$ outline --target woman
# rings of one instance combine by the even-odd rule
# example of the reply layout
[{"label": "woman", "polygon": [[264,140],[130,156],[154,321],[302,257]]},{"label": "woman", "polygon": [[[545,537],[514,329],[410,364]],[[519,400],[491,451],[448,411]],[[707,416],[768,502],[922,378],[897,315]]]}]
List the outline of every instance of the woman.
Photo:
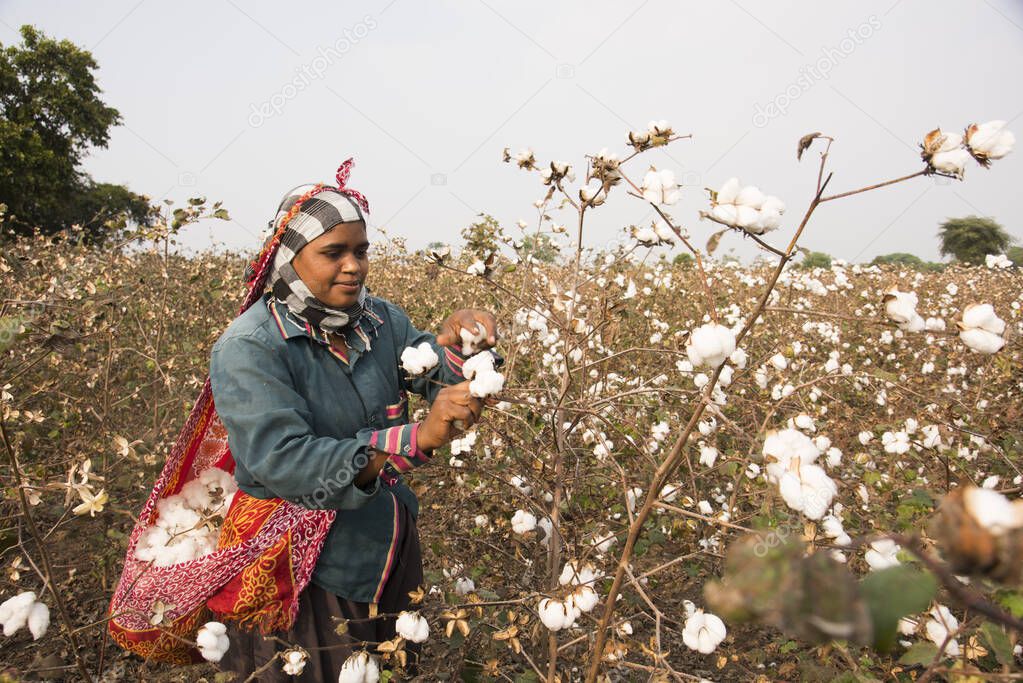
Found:
[{"label": "woman", "polygon": [[[269,281],[269,292],[230,325],[213,347],[209,374],[217,412],[226,427],[239,487],[250,499],[282,499],[315,510],[336,510],[336,515],[316,560],[309,586],[299,595],[296,621],[279,639],[308,649],[309,657],[300,680],[335,681],[342,664],[359,641],[381,642],[394,636],[393,619],[369,619],[369,614],[393,614],[409,606],[409,595],[423,580],[417,525],[418,502],[400,475],[428,461],[433,451],[479,420],[484,402],[471,396],[459,369],[464,358],[456,347],[462,329],[486,328],[485,350],[497,342],[496,320],[489,312],[464,309],[451,314],[438,337],[416,330],[400,307],[367,293],[366,284],[369,268],[365,197],[345,187],[351,159],[338,172],[338,187],[302,186],[284,196],[272,227],[279,244]],[[247,675],[274,657],[282,647],[259,634],[234,628],[223,668]],[[442,361],[426,374],[409,380],[399,368],[402,350],[426,341],[433,345]],[[409,421],[406,391],[424,396],[432,405],[421,423]],[[259,680],[291,680],[276,663]],[[334,633],[338,622],[351,619],[345,636]]]}]

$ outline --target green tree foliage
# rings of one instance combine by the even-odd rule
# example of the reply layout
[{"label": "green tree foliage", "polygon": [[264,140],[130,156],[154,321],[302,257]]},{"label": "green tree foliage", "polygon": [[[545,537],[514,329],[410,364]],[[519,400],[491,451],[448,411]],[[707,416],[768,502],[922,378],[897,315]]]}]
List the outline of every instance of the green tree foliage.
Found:
[{"label": "green tree foliage", "polygon": [[876,257],[871,261],[871,265],[902,265],[917,268],[923,266],[925,262],[921,259],[913,254],[901,252],[897,252],[884,255],[880,255]]},{"label": "green tree foliage", "polygon": [[951,256],[958,261],[974,265],[983,264],[985,255],[1004,253],[1011,243],[1011,236],[993,219],[974,216],[968,216],[961,218],[949,219],[940,226],[938,234],[941,242],[940,251],[943,256]]},{"label": "green tree foliage", "polygon": [[474,258],[485,261],[490,255],[498,250],[498,241],[502,233],[498,220],[487,214],[480,214],[480,220],[463,229],[460,233],[465,241],[463,253],[471,254]]},{"label": "green tree foliage", "polygon": [[38,226],[44,233],[53,233],[73,224],[81,224],[93,238],[99,238],[129,221],[150,226],[156,216],[147,199],[121,186],[95,182],[78,167],[89,148],[107,146],[110,128],[121,121],[117,110],[104,104],[93,72],[98,67],[91,54],[66,40],[57,41],[26,25],[21,28],[22,44],[17,46],[0,46],[0,200],[8,205],[8,223],[16,232],[28,233]]},{"label": "green tree foliage", "polygon": [[945,264],[925,261],[912,254],[901,252],[897,252],[884,255],[880,255],[876,257],[871,261],[871,265],[891,265],[908,267],[917,270],[929,272],[937,272],[942,270],[946,267]]},{"label": "green tree foliage", "polygon": [[827,269],[831,267],[832,263],[832,258],[828,253],[812,251],[807,253],[800,264],[802,268],[808,269],[815,268],[823,268]]},{"label": "green tree foliage", "polygon": [[673,258],[672,263],[676,265],[688,266],[695,262],[692,255],[686,252],[680,252]]},{"label": "green tree foliage", "polygon": [[1023,247],[1019,246],[1015,246],[1010,248],[1005,252],[1008,259],[1017,267],[1023,267]]},{"label": "green tree foliage", "polygon": [[523,238],[521,246],[518,251],[523,257],[529,255],[538,261],[545,263],[553,263],[557,258],[560,252],[556,244],[545,234],[528,235]]}]

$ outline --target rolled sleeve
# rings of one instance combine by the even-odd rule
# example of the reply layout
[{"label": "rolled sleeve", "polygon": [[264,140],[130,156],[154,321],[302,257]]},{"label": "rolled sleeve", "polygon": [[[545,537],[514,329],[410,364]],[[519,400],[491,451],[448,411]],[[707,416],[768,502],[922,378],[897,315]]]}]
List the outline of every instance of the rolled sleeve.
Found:
[{"label": "rolled sleeve", "polygon": [[369,444],[372,448],[390,454],[388,461],[399,473],[407,472],[430,461],[430,454],[419,449],[417,437],[420,423],[415,423],[395,426],[373,432]]},{"label": "rolled sleeve", "polygon": [[231,450],[240,471],[236,475],[243,486],[248,478],[277,497],[314,509],[355,509],[361,507],[379,493],[379,483],[376,479],[364,489],[356,486],[354,481],[359,472],[369,461],[369,449],[376,433],[373,429],[359,430],[354,437],[342,439],[315,435],[312,426],[312,414],[304,397],[296,391],[289,370],[268,343],[251,335],[224,339],[214,347],[211,359],[210,376],[216,409],[227,430]]}]

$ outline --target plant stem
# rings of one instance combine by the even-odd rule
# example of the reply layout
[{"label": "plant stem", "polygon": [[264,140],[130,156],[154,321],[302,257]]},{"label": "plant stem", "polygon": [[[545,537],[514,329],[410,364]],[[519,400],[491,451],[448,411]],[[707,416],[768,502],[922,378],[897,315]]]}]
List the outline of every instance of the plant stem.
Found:
[{"label": "plant stem", "polygon": [[85,681],[92,683],[92,678],[81,655],[72,622],[62,595],[58,591],[53,578],[52,564],[45,543],[32,514],[30,505],[21,482],[24,480],[17,455],[10,441],[6,427],[6,419],[1,405],[0,407],[0,435],[15,479],[18,483],[17,487],[22,514],[29,532],[36,544],[44,573],[44,580],[54,600],[67,639],[80,673]]}]

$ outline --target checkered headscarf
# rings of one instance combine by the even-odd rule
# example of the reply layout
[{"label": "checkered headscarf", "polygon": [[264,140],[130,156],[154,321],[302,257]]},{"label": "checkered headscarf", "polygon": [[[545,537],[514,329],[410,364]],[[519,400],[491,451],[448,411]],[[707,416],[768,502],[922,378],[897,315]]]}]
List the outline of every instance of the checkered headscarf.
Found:
[{"label": "checkered headscarf", "polygon": [[[365,287],[360,291],[357,303],[345,310],[331,308],[315,297],[298,275],[292,264],[293,259],[307,244],[339,224],[345,222],[364,221],[369,208],[366,198],[356,191],[346,188],[346,182],[353,162],[349,159],[341,165],[337,173],[338,187],[302,185],[289,191],[280,202],[277,213],[270,226],[272,235],[278,235],[284,220],[288,220],[279,238],[279,247],[275,256],[269,282],[273,296],[287,305],[289,312],[297,318],[327,332],[337,333],[357,321],[363,312],[366,293]],[[295,214],[294,206],[302,200]]]}]

